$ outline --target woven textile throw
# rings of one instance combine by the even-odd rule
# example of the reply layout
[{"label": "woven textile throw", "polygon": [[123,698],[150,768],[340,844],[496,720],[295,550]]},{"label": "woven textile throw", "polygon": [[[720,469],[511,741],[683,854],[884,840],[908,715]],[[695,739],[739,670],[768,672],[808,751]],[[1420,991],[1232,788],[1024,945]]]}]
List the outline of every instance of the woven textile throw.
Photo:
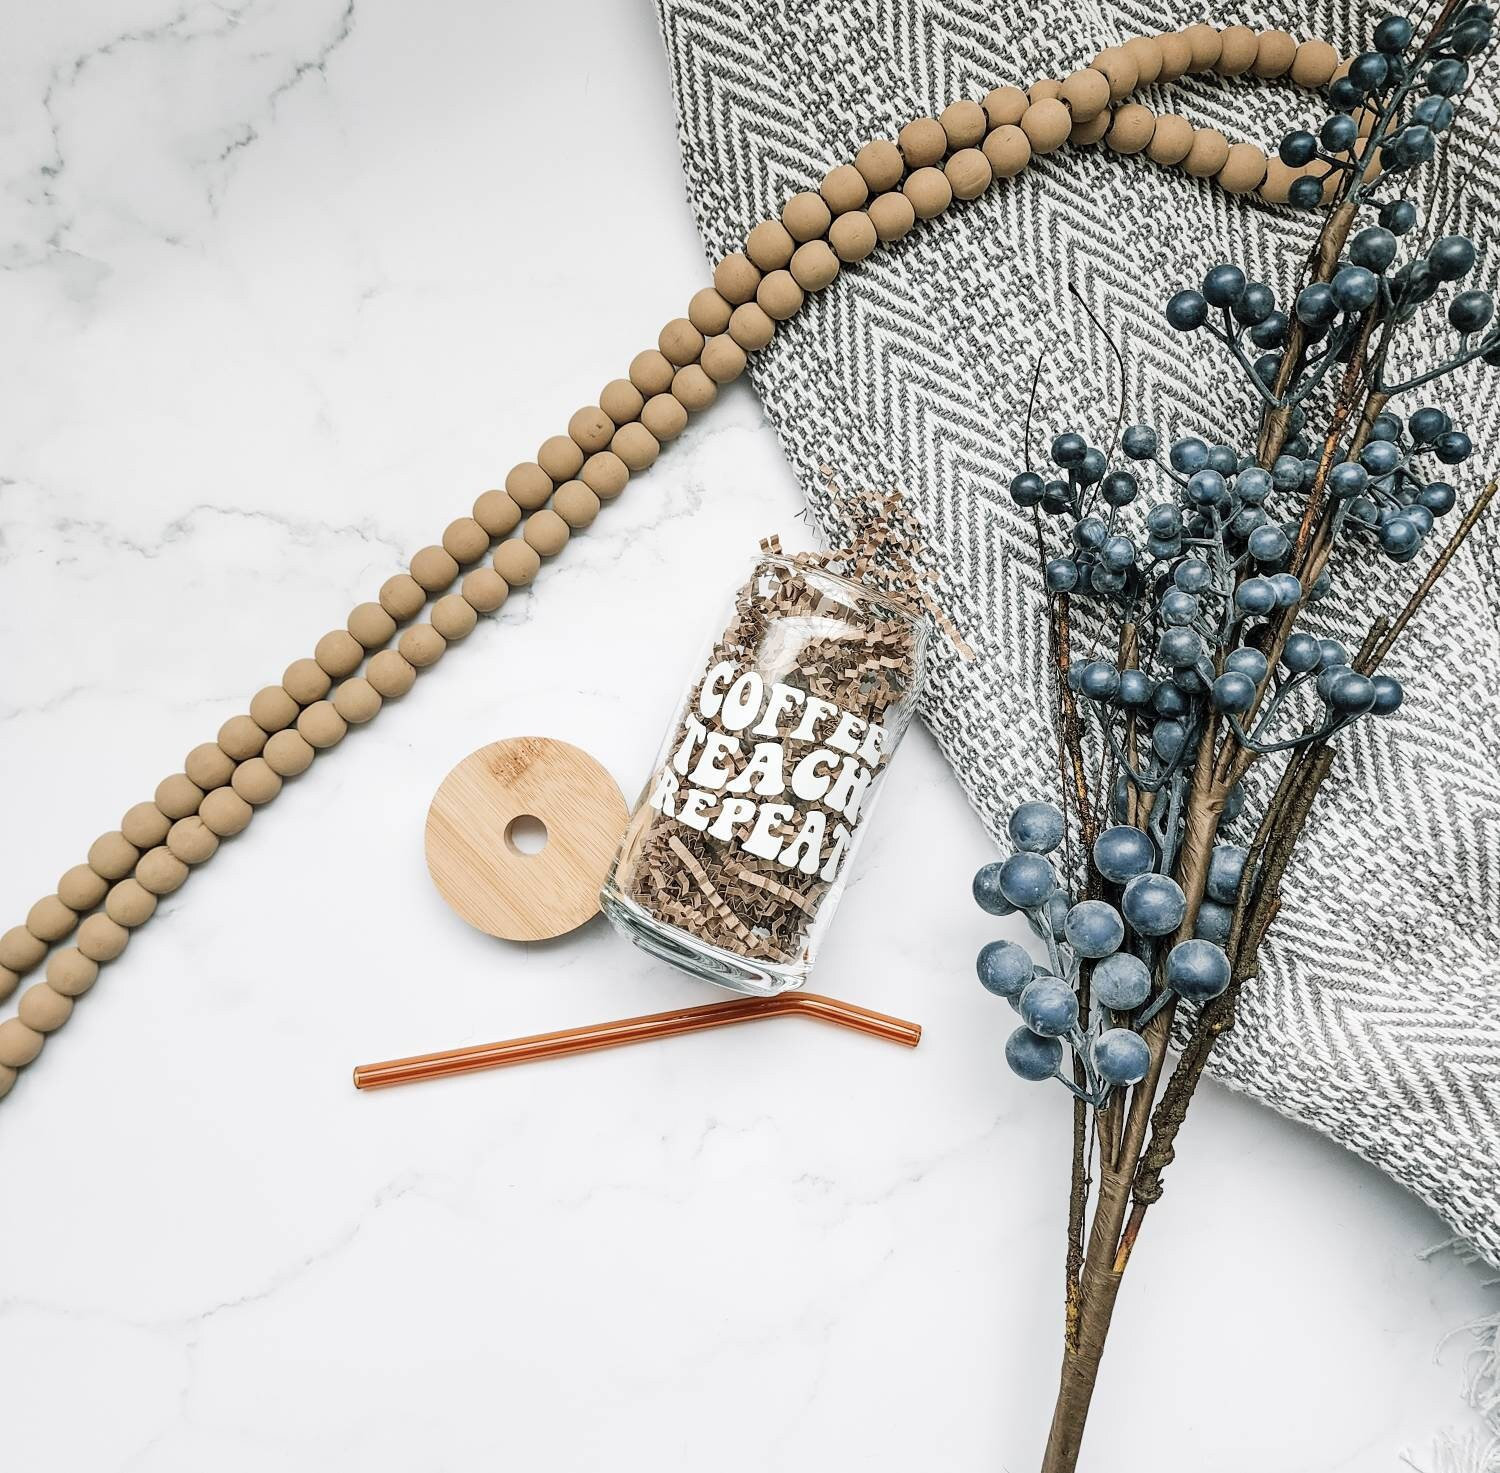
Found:
[{"label": "woven textile throw", "polygon": [[[1207,343],[1173,334],[1160,315],[1166,296],[1224,258],[1277,285],[1291,280],[1317,229],[1310,216],[1227,195],[1180,172],[1094,148],[1066,148],[844,272],[754,359],[753,380],[827,538],[847,537],[818,468],[831,465],[846,484],[902,487],[924,517],[948,611],[976,648],[972,663],[938,648],[923,714],[979,814],[997,836],[1015,801],[1056,792],[1045,609],[1034,530],[1005,492],[1024,460],[1025,406],[1036,361],[1043,360],[1033,454],[1054,430],[1072,426],[1107,444],[1121,395],[1110,347],[1069,290],[1074,289],[1125,354],[1129,418],[1242,446],[1252,443],[1253,394]],[[1395,718],[1360,723],[1340,739],[1338,759],[1286,881],[1283,908],[1214,1067],[1219,1079],[1328,1134],[1414,1190],[1494,1264],[1500,1260],[1500,598],[1495,532],[1481,526],[1390,661],[1409,693]],[[873,137],[892,137],[905,121],[999,85],[1067,75],[1106,45],[1207,19],[1325,36],[1347,55],[1367,43],[1379,12],[1337,2],[1229,14],[1128,5],[902,0],[745,4],[738,0],[657,0],[675,93],[687,186],[710,259],[741,245],[749,228]],[[1144,89],[1139,100],[1270,149],[1291,124],[1317,126],[1327,106],[1289,81],[1207,78]],[[1495,262],[1500,158],[1486,142],[1493,109],[1474,98],[1456,130],[1432,205]],[[1499,468],[1500,372],[1468,372],[1442,385],[1446,405],[1480,448],[1458,485],[1464,498]],[[1344,595],[1330,633],[1356,644],[1370,617]],[[1381,565],[1367,580],[1392,598],[1421,572]],[[1472,167],[1464,197],[1452,208],[1444,192]]]}]

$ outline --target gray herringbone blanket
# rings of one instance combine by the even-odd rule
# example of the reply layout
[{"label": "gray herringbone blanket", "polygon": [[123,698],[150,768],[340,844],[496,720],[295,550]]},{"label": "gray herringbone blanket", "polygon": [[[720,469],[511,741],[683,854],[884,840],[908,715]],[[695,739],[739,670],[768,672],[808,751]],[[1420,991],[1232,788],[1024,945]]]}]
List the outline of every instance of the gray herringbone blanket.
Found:
[{"label": "gray herringbone blanket", "polygon": [[[1052,790],[1042,593],[1032,532],[1003,489],[1021,460],[1025,394],[1037,355],[1045,355],[1039,431],[1075,424],[1107,440],[1118,396],[1108,348],[1066,289],[1074,286],[1128,356],[1129,417],[1243,444],[1254,406],[1245,385],[1164,327],[1158,304],[1215,259],[1233,259],[1277,285],[1288,281],[1312,234],[1308,218],[1232,197],[1174,171],[1096,149],[1065,149],[848,271],[781,332],[753,368],[754,383],[829,537],[841,535],[816,469],[826,462],[855,484],[901,484],[925,514],[953,613],[978,650],[972,664],[938,656],[924,715],[979,813],[997,834],[1013,802]],[[1261,972],[1216,1060],[1217,1077],[1340,1141],[1418,1193],[1495,1264],[1500,1260],[1500,1034],[1495,983],[1500,942],[1500,662],[1495,535],[1476,536],[1392,661],[1409,694],[1396,718],[1362,723],[1347,736],[1291,874]],[[1067,75],[1103,45],[1204,18],[1158,6],[898,0],[755,4],[732,0],[657,0],[675,88],[687,185],[710,257],[738,247],[750,227],[873,137],[890,137],[905,120],[999,85]],[[1287,82],[1200,79],[1146,90],[1142,101],[1268,147],[1292,121],[1321,118],[1318,101]],[[1452,223],[1493,247],[1500,168],[1481,142],[1490,120],[1474,107],[1456,132],[1449,178],[1480,162]],[[1472,374],[1446,387],[1447,401],[1481,449],[1459,483],[1463,494],[1494,472],[1500,374]],[[1327,37],[1346,53],[1367,41],[1376,14],[1342,0],[1317,0],[1311,11],[1265,6],[1231,19]],[[1381,564],[1373,576],[1389,597],[1415,584],[1419,568]],[[1366,625],[1351,617],[1330,631],[1356,640]]]}]

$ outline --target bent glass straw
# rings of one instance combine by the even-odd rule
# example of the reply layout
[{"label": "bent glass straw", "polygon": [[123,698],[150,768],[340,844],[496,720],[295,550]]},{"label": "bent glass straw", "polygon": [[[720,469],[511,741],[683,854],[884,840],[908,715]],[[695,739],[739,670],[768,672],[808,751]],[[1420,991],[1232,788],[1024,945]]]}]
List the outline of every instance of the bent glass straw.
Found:
[{"label": "bent glass straw", "polygon": [[920,1041],[921,1027],[915,1023],[884,1015],[848,1002],[818,994],[790,993],[768,998],[737,999],[447,1051],[358,1066],[352,1073],[356,1089],[369,1090],[632,1044],[771,1017],[803,1015],[912,1048]]}]

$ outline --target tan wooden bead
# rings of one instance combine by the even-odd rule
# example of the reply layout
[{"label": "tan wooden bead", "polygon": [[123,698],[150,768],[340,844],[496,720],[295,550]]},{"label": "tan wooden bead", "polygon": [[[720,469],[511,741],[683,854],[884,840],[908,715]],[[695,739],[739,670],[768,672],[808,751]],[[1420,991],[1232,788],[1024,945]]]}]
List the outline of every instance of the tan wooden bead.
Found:
[{"label": "tan wooden bead", "polygon": [[1203,72],[1212,68],[1218,61],[1222,47],[1220,32],[1210,24],[1199,22],[1187,28],[1181,35],[1189,44],[1191,51],[1191,62],[1189,70],[1193,72]]},{"label": "tan wooden bead", "polygon": [[1186,32],[1169,32],[1157,35],[1155,39],[1162,52],[1163,64],[1158,79],[1162,83],[1175,82],[1191,70],[1193,63],[1193,45]]},{"label": "tan wooden bead", "polygon": [[69,934],[77,922],[77,913],[54,894],[38,900],[28,911],[25,924],[28,931],[40,940],[49,943],[56,941]]},{"label": "tan wooden bead", "polygon": [[644,403],[644,397],[639,389],[627,378],[613,380],[603,388],[599,397],[600,406],[617,427],[636,420]]},{"label": "tan wooden bead", "polygon": [[245,829],[253,818],[253,811],[249,803],[229,786],[216,790],[206,798],[199,815],[206,828],[217,838],[233,837]]},{"label": "tan wooden bead", "polygon": [[[590,525],[598,515],[601,503],[595,493],[582,481],[574,480],[566,483],[559,488],[553,499],[553,509],[571,530],[580,530]],[[503,580],[495,573],[495,578],[503,585]]]},{"label": "tan wooden bead", "polygon": [[[394,574],[382,584],[379,593],[379,601],[383,609],[397,622],[402,622],[414,616],[425,603],[425,592],[408,573]],[[475,517],[484,524],[478,510],[480,504],[488,497],[500,496],[504,493],[491,491],[484,493],[475,504]],[[327,686],[310,699],[317,699],[326,693]],[[288,688],[289,692],[300,701],[299,693]]]},{"label": "tan wooden bead", "polygon": [[99,904],[107,890],[109,882],[85,863],[71,867],[60,877],[57,887],[58,897],[74,911],[88,911]]},{"label": "tan wooden bead", "polygon": [[1108,81],[1102,73],[1092,68],[1085,68],[1070,75],[1062,84],[1059,97],[1068,107],[1075,124],[1088,121],[1106,110],[1110,103],[1110,90]]},{"label": "tan wooden bead", "polygon": [[659,346],[662,353],[673,366],[680,367],[695,362],[702,348],[703,334],[686,318],[675,318],[664,326],[659,336]]},{"label": "tan wooden bead", "polygon": [[493,560],[494,568],[506,581],[511,588],[528,586],[535,578],[540,566],[539,554],[523,539],[518,537],[507,540],[496,549]]},{"label": "tan wooden bead", "polygon": [[1020,126],[1025,133],[1035,154],[1052,152],[1066,142],[1072,126],[1072,119],[1066,107],[1058,98],[1032,103],[1022,118]]},{"label": "tan wooden bead", "polygon": [[[431,545],[420,550],[412,557],[410,565],[412,577],[430,594],[448,587],[457,575],[458,565],[450,554],[439,545]],[[319,658],[319,664],[336,678],[349,673],[357,666],[358,660],[340,669],[332,669]],[[516,500],[514,491],[510,491],[512,498]]]},{"label": "tan wooden bead", "polygon": [[1198,129],[1195,133],[1192,146],[1182,166],[1190,176],[1207,178],[1215,176],[1228,160],[1229,143],[1222,133],[1213,129]]},{"label": "tan wooden bead", "polygon": [[331,686],[331,678],[316,661],[309,657],[292,662],[283,674],[282,683],[284,688],[301,707],[323,697]]},{"label": "tan wooden bead", "polygon": [[831,222],[831,212],[820,195],[811,191],[804,191],[792,196],[786,203],[781,213],[782,224],[793,239],[800,243],[824,236]]},{"label": "tan wooden bead", "polygon": [[46,954],[48,948],[47,943],[33,935],[25,926],[14,926],[0,936],[0,965],[11,971],[25,973],[38,964]]},{"label": "tan wooden bead", "polygon": [[41,1051],[44,1041],[44,1034],[28,1026],[18,1018],[11,1018],[0,1024],[0,1067],[19,1069],[33,1061]]},{"label": "tan wooden bead", "polygon": [[[282,778],[263,757],[257,757],[240,765],[237,769],[231,785],[234,792],[252,806],[260,806],[273,800],[281,791],[283,784]],[[346,692],[350,686],[357,685],[368,689],[368,682],[362,678],[356,677],[344,682],[336,691],[333,698],[335,706],[346,719],[352,721],[340,701],[340,692]],[[379,697],[369,688],[369,694],[378,710]]]},{"label": "tan wooden bead", "polygon": [[[280,684],[263,687],[251,700],[248,710],[252,720],[268,735],[285,728],[293,723],[300,708]],[[351,625],[362,610],[373,610],[384,624],[394,631],[394,623],[378,603],[360,604],[351,614]],[[371,615],[367,616],[363,626],[368,628]]]},{"label": "tan wooden bead", "polygon": [[[645,398],[668,390],[674,370],[673,366],[658,349],[647,349],[637,354],[632,360],[629,371],[629,378]],[[576,476],[576,468],[570,474]]]},{"label": "tan wooden bead", "polygon": [[[448,643],[456,643],[469,635],[477,625],[478,613],[472,604],[459,593],[452,593],[438,600],[434,606],[431,617],[432,628]],[[527,525],[539,517],[549,517],[554,515],[549,509],[542,509],[528,518]],[[371,687],[369,694],[378,704],[380,697]]]},{"label": "tan wooden bead", "polygon": [[[234,761],[241,762],[258,755],[263,750],[268,734],[248,714],[229,718],[218,731],[217,744]],[[345,631],[336,631],[357,647],[358,643]],[[362,657],[363,652],[361,648],[358,653]]]},{"label": "tan wooden bead", "polygon": [[972,148],[982,140],[988,128],[988,121],[982,105],[971,100],[958,100],[948,105],[939,116],[939,121],[944,131],[949,152]]},{"label": "tan wooden bead", "polygon": [[1031,160],[1031,146],[1028,137],[1020,127],[1013,123],[996,127],[987,137],[983,146],[983,152],[997,178],[1010,178],[1021,172]]},{"label": "tan wooden bead", "polygon": [[555,435],[544,441],[538,450],[536,460],[543,471],[555,482],[564,481],[575,475],[583,460],[583,451],[568,435]]},{"label": "tan wooden bead", "polygon": [[753,299],[755,291],[760,279],[761,272],[743,252],[732,252],[719,261],[715,267],[713,280],[715,289],[731,308]]},{"label": "tan wooden bead", "polygon": [[855,166],[865,181],[871,195],[892,189],[899,181],[906,169],[901,150],[896,143],[882,138],[865,142],[856,155]]},{"label": "tan wooden bead", "polygon": [[1229,148],[1227,161],[1215,177],[1221,188],[1232,194],[1245,194],[1258,190],[1265,178],[1267,167],[1267,157],[1263,150],[1253,144],[1241,142],[1233,145]]},{"label": "tan wooden bead", "polygon": [[136,867],[135,878],[145,889],[158,896],[173,893],[184,883],[188,875],[188,866],[173,854],[164,844],[144,854]]},{"label": "tan wooden bead", "polygon": [[947,138],[940,121],[931,117],[922,117],[908,123],[899,131],[898,142],[908,170],[913,171],[936,164],[944,155],[947,149]]},{"label": "tan wooden bead", "polygon": [[[654,395],[646,404],[642,412],[642,424],[662,443],[675,438],[687,425],[687,412],[671,393]],[[731,332],[735,321],[741,312],[750,311],[764,318],[765,314],[754,303],[737,308],[731,319]],[[555,496],[554,505],[558,502]]]},{"label": "tan wooden bead", "polygon": [[784,268],[794,252],[797,243],[779,220],[767,220],[759,223],[750,231],[746,241],[746,252],[756,267],[764,273]]},{"label": "tan wooden bead", "polygon": [[1107,133],[1113,121],[1113,113],[1107,109],[1085,122],[1076,122],[1071,129],[1069,137],[1070,143],[1078,145],[1089,145],[1099,142]]},{"label": "tan wooden bead", "polygon": [[737,379],[744,371],[747,361],[746,352],[726,334],[714,337],[707,342],[701,360],[702,371],[716,384],[725,384]]},{"label": "tan wooden bead", "polygon": [[1239,76],[1250,70],[1257,58],[1259,46],[1258,38],[1253,30],[1241,25],[1226,27],[1220,34],[1221,52],[1214,69],[1220,76]]},{"label": "tan wooden bead", "polygon": [[[204,791],[182,772],[165,778],[157,787],[154,796],[157,807],[170,819],[175,820],[188,816],[196,811],[204,795]],[[134,859],[121,872],[128,873],[134,866]]]},{"label": "tan wooden bead", "polygon": [[1298,178],[1302,176],[1303,169],[1289,167],[1276,156],[1268,160],[1267,172],[1258,192],[1261,198],[1269,203],[1278,204],[1288,204],[1290,186]]},{"label": "tan wooden bead", "polygon": [[[329,632],[319,639],[314,650],[314,658],[320,667],[333,679],[341,678],[357,668],[364,655],[363,647],[345,628]],[[440,569],[453,561],[440,546],[421,550],[412,560],[413,573],[421,583],[426,578],[440,576]],[[438,562],[439,554],[445,562]]]},{"label": "tan wooden bead", "polygon": [[1027,90],[1028,104],[1044,100],[1051,100],[1060,98],[1061,90],[1061,82],[1056,79],[1039,79]]},{"label": "tan wooden bead", "polygon": [[985,98],[983,106],[991,129],[1018,124],[1030,103],[1029,96],[1019,88],[1007,85],[993,90]]},{"label": "tan wooden bead", "polygon": [[879,241],[869,214],[863,210],[854,210],[839,216],[831,225],[828,238],[830,244],[841,262],[850,263],[861,261],[872,253]]},{"label": "tan wooden bead", "polygon": [[[689,412],[699,412],[708,408],[717,397],[717,386],[698,363],[681,368],[674,377],[672,392]],[[603,497],[603,493],[597,485],[592,488]]]},{"label": "tan wooden bead", "polygon": [[1257,39],[1257,53],[1251,69],[1257,78],[1269,79],[1284,76],[1290,71],[1297,52],[1297,43],[1287,31],[1271,29],[1260,33]]},{"label": "tan wooden bead", "polygon": [[688,319],[706,338],[725,330],[733,307],[714,287],[704,287],[694,294],[689,303]]},{"label": "tan wooden bead", "polygon": [[0,1001],[3,1001],[12,994],[19,982],[19,974],[8,968],[0,967]]},{"label": "tan wooden bead", "polygon": [[[483,493],[476,500],[472,510],[476,521],[480,524],[491,539],[507,536],[519,524],[522,517],[521,509],[506,491],[493,489]],[[421,602],[407,617],[412,617],[425,603],[425,594]],[[580,465],[583,456],[580,450]]]},{"label": "tan wooden bead", "polygon": [[160,843],[170,826],[170,821],[151,801],[134,804],[122,817],[120,829],[125,838],[139,849],[146,849]]},{"label": "tan wooden bead", "polygon": [[1131,103],[1118,108],[1114,114],[1113,121],[1104,139],[1106,146],[1118,153],[1129,155],[1138,153],[1145,149],[1152,139],[1156,124],[1156,116],[1149,107],[1137,103]]},{"label": "tan wooden bead", "polygon": [[654,463],[660,452],[660,444],[647,428],[638,422],[622,425],[611,441],[610,451],[621,459],[632,473],[644,470]]},{"label": "tan wooden bead", "polygon": [[763,278],[757,291],[757,303],[768,316],[775,321],[784,321],[794,315],[802,306],[804,299],[803,291],[790,272],[784,269],[768,272]]},{"label": "tan wooden bead", "polygon": [[[283,778],[298,775],[306,770],[315,758],[315,750],[297,730],[291,729],[274,734],[268,742],[264,757],[268,765]],[[377,664],[388,656],[399,658],[394,651],[382,651],[372,658],[370,669],[374,670]]]},{"label": "tan wooden bead", "polygon": [[944,171],[954,197],[960,200],[974,199],[984,192],[993,181],[993,170],[981,149],[969,147],[960,150],[952,155],[945,164]]},{"label": "tan wooden bead", "polygon": [[1302,87],[1315,88],[1325,86],[1330,82],[1339,66],[1340,59],[1334,47],[1323,40],[1307,40],[1298,45],[1290,70],[1293,81]]},{"label": "tan wooden bead", "polygon": [[1110,84],[1111,101],[1118,101],[1127,95],[1137,86],[1139,79],[1139,66],[1121,47],[1108,47],[1101,51],[1090,64],[1092,69],[1100,71]]},{"label": "tan wooden bead", "polygon": [[[492,613],[501,607],[508,596],[509,587],[503,578],[490,567],[480,567],[472,570],[465,576],[460,586],[462,597],[480,614]],[[558,488],[554,496],[554,506],[558,505],[558,500],[568,488],[581,485],[575,481],[568,481]]]},{"label": "tan wooden bead", "polygon": [[184,771],[191,781],[205,791],[221,786],[228,781],[233,771],[234,761],[217,742],[202,743],[190,751],[184,762]]},{"label": "tan wooden bead", "polygon": [[[527,521],[523,529],[523,535],[527,543],[542,557],[549,557],[560,553],[567,543],[572,532],[567,522],[552,509],[547,508],[534,513]],[[436,624],[436,612],[433,620]]]},{"label": "tan wooden bead", "polygon": [[1187,157],[1192,147],[1194,131],[1191,121],[1179,114],[1166,114],[1156,118],[1151,138],[1146,151],[1153,162],[1166,166],[1178,165]]},{"label": "tan wooden bead", "polygon": [[[603,450],[589,457],[582,468],[579,477],[602,499],[612,499],[624,490],[629,478],[629,468],[617,454],[610,450]],[[501,569],[502,573],[514,586],[514,581]]]},{"label": "tan wooden bead", "polygon": [[23,1024],[41,1034],[52,1032],[63,1025],[71,1015],[74,1005],[72,997],[57,993],[47,982],[36,983],[21,995],[16,1015]]},{"label": "tan wooden bead", "polygon": [[105,900],[105,912],[109,918],[127,929],[133,929],[145,923],[155,911],[158,903],[157,897],[133,878],[126,878],[112,887]]},{"label": "tan wooden bead", "polygon": [[860,209],[869,198],[869,186],[857,167],[852,164],[841,164],[830,170],[824,177],[820,186],[820,193],[831,214],[835,218],[852,210]]},{"label": "tan wooden bead", "polygon": [[819,290],[828,285],[835,279],[840,268],[838,258],[826,241],[821,239],[807,242],[799,247],[792,259],[789,269],[797,284],[805,291]]},{"label": "tan wooden bead", "polygon": [[1137,86],[1147,86],[1157,81],[1161,75],[1165,59],[1159,43],[1151,37],[1135,37],[1123,43],[1121,50],[1137,65]]},{"label": "tan wooden bead", "polygon": [[607,414],[598,405],[587,405],[576,411],[569,421],[568,430],[569,435],[586,455],[597,452],[607,444],[615,427]]},{"label": "tan wooden bead", "polygon": [[444,531],[442,542],[444,548],[459,566],[470,564],[486,554],[489,546],[489,536],[473,517],[460,517],[451,522]]},{"label": "tan wooden bead", "polygon": [[[347,723],[329,700],[323,700],[306,707],[297,721],[297,730],[312,747],[321,750],[329,748],[341,741],[347,731]],[[403,654],[410,637],[425,626],[414,626],[403,633],[400,643]]]},{"label": "tan wooden bead", "polygon": [[130,873],[139,857],[139,849],[127,841],[121,832],[117,830],[101,835],[91,846],[86,857],[90,867],[105,880],[116,880]]},{"label": "tan wooden bead", "polygon": [[76,943],[79,951],[90,960],[101,963],[113,960],[123,952],[129,940],[129,931],[106,914],[96,913],[85,919],[79,929]]},{"label": "tan wooden bead", "polygon": [[18,1071],[8,1067],[0,1066],[0,1099],[2,1099],[10,1092],[19,1076]]},{"label": "tan wooden bead", "polygon": [[[749,302],[737,307],[731,317],[729,332],[736,342],[749,351],[756,351],[768,345],[774,336],[775,322],[757,302]],[[660,439],[667,438],[646,417],[656,400],[652,399],[643,415],[643,420]]]},{"label": "tan wooden bead", "polygon": [[216,852],[219,842],[218,837],[209,829],[200,816],[195,814],[180,820],[174,824],[167,837],[166,846],[172,854],[190,866],[204,862]]},{"label": "tan wooden bead", "polygon": [[916,218],[914,209],[910,201],[902,191],[897,190],[879,196],[871,202],[868,212],[880,240],[888,243],[902,238],[912,229]]},{"label": "tan wooden bead", "polygon": [[49,958],[46,973],[47,984],[62,996],[77,997],[87,992],[97,979],[100,965],[73,946],[57,951]]},{"label": "tan wooden bead", "polygon": [[406,693],[415,681],[417,671],[398,650],[393,649],[380,652],[369,664],[366,677],[374,690],[384,699],[397,698]]},{"label": "tan wooden bead", "polygon": [[933,218],[947,208],[952,200],[952,189],[943,171],[936,167],[928,166],[917,169],[907,177],[903,185],[903,192],[910,202],[915,215],[919,219]]},{"label": "tan wooden bead", "polygon": [[[553,489],[552,480],[537,462],[520,462],[509,470],[505,480],[505,489],[515,503],[524,510],[531,510],[546,503]],[[429,592],[437,591],[424,583]],[[414,575],[422,582],[422,577],[414,571]]]}]

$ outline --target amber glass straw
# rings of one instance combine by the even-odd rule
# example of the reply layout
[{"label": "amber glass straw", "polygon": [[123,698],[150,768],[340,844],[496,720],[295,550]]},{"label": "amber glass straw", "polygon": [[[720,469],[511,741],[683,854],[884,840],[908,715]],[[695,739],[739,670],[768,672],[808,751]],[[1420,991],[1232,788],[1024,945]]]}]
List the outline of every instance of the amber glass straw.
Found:
[{"label": "amber glass straw", "polygon": [[913,1048],[921,1037],[921,1026],[819,994],[789,993],[770,998],[738,999],[441,1052],[358,1066],[352,1074],[356,1088],[369,1090],[632,1044],[771,1017],[803,1015]]}]

